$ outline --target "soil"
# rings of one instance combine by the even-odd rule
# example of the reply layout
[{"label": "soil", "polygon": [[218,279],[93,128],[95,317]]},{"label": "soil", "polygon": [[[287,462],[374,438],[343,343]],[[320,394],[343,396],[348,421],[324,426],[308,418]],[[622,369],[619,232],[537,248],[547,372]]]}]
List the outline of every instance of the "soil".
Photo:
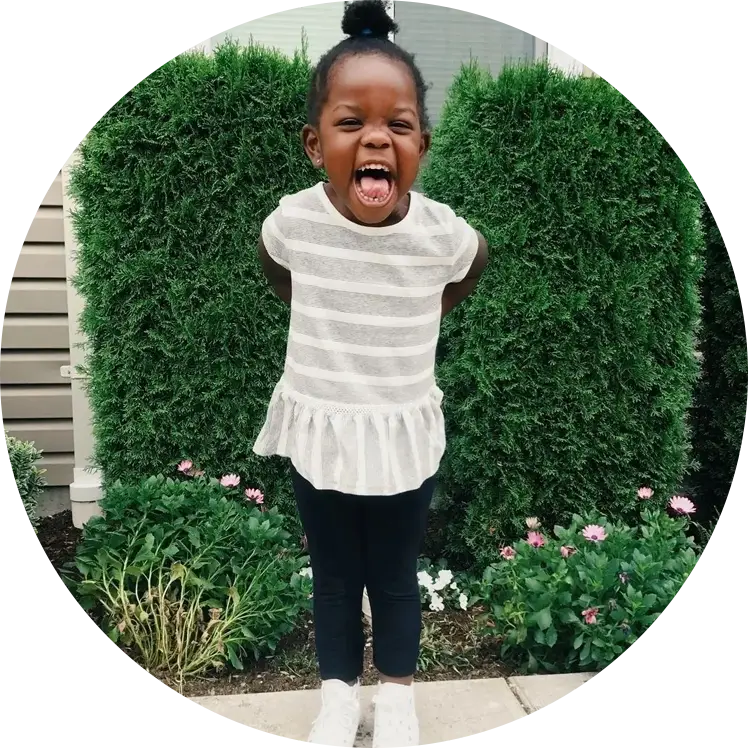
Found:
[{"label": "soil", "polygon": [[[294,633],[281,642],[275,655],[247,665],[243,672],[230,669],[185,683],[181,691],[187,697],[314,689],[319,687],[312,618],[308,614]],[[439,613],[427,611],[424,615],[424,624],[418,680],[423,681],[507,677],[515,673],[500,660],[496,651],[476,636],[473,611],[447,611]],[[71,513],[67,511],[39,520],[38,539],[53,566],[59,572],[66,563],[73,560],[82,531],[73,527]],[[367,631],[363,685],[371,685],[377,683],[377,674],[373,666],[371,632]],[[180,691],[178,686],[167,678],[160,678],[167,685]]]}]

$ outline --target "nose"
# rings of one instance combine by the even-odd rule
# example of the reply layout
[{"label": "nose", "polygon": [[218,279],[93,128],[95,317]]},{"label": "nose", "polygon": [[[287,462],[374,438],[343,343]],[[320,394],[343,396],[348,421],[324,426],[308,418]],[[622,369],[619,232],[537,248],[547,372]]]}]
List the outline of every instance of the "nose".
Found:
[{"label": "nose", "polygon": [[365,134],[363,140],[364,147],[371,148],[381,149],[390,147],[391,141],[389,134],[384,128],[370,128]]}]

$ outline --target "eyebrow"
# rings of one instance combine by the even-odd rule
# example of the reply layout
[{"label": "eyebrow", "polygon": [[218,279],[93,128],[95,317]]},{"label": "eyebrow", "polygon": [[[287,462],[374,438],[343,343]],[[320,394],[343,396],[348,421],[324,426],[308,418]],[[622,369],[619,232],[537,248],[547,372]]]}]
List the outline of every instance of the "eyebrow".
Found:
[{"label": "eyebrow", "polygon": [[[342,103],[337,105],[333,108],[333,112],[336,112],[341,109],[346,109],[352,111],[359,112],[359,113],[363,111],[362,107],[355,104],[346,103]],[[396,115],[403,114],[411,114],[415,116],[417,112],[411,107],[398,107],[392,113]]]}]

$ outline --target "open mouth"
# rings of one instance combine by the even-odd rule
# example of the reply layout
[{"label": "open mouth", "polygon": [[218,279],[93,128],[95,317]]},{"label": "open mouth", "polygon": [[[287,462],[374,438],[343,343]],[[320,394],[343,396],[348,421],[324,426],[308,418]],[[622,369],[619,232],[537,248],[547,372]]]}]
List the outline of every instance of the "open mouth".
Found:
[{"label": "open mouth", "polygon": [[395,187],[393,176],[388,168],[382,164],[368,163],[356,170],[355,179],[356,193],[363,204],[372,207],[385,205],[391,198]]}]

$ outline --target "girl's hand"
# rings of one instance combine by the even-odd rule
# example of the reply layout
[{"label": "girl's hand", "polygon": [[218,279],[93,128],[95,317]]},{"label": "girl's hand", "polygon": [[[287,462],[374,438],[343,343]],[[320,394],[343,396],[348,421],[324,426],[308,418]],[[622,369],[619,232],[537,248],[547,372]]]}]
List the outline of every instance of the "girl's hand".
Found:
[{"label": "girl's hand", "polygon": [[258,242],[258,253],[264,274],[276,294],[281,300],[290,305],[292,292],[291,275],[290,271],[280,265],[272,259],[267,251],[261,236]]},{"label": "girl's hand", "polygon": [[463,280],[446,286],[442,298],[442,319],[473,292],[488,262],[488,249],[486,240],[480,232],[476,232],[479,240],[476,256],[467,274]]}]

